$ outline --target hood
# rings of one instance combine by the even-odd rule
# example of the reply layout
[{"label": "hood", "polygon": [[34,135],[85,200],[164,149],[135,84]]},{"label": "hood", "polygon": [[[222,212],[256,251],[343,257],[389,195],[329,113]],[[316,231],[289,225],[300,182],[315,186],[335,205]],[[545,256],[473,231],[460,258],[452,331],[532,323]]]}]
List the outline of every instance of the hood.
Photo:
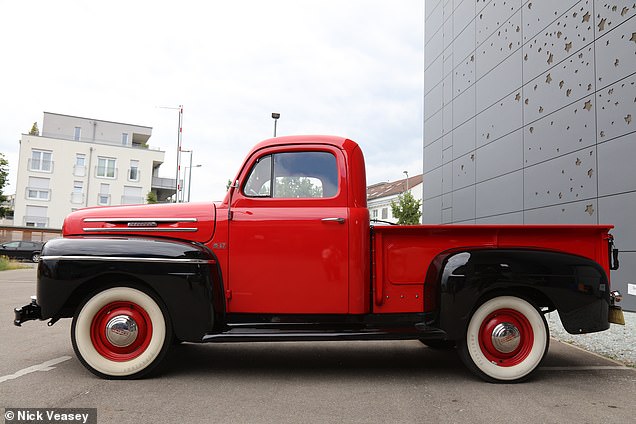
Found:
[{"label": "hood", "polygon": [[154,237],[164,237],[204,243],[213,238],[215,226],[216,206],[212,203],[180,203],[178,204],[161,204],[102,207],[82,209],[72,213],[66,217],[63,226],[63,236],[92,235],[130,235]]}]

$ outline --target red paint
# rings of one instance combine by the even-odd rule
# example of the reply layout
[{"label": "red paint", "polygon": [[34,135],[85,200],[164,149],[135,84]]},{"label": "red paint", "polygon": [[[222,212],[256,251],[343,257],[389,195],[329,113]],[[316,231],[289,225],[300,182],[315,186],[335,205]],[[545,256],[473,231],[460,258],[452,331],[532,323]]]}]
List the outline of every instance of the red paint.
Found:
[{"label": "red paint", "polygon": [[[152,336],[152,323],[149,316],[145,310],[138,305],[131,302],[113,302],[103,307],[95,316],[92,321],[90,330],[91,338],[94,347],[100,355],[108,359],[119,362],[129,361],[139,356],[146,350],[150,343]],[[112,344],[106,337],[106,326],[111,319],[121,315],[127,316],[136,322],[138,330],[138,334],[133,343],[125,347],[119,347]]]},{"label": "red paint", "polygon": [[[135,206],[85,209],[69,215],[64,224],[64,236],[94,234],[96,228],[101,234],[163,237],[205,243],[215,254],[221,269],[226,296],[226,311],[240,313],[319,313],[348,314],[420,312],[435,310],[435,279],[425,280],[432,261],[440,254],[470,248],[513,248],[538,249],[569,253],[589,258],[599,263],[609,276],[608,232],[613,226],[567,225],[506,225],[441,225],[376,227],[372,246],[366,197],[366,183],[364,158],[359,146],[351,140],[329,136],[295,136],[274,138],[261,142],[252,149],[233,181],[238,181],[238,188],[231,188],[223,202]],[[250,197],[241,191],[252,168],[259,158],[276,152],[318,151],[332,153],[337,161],[339,187],[334,197],[315,199],[283,199]],[[137,231],[125,222],[108,222],[115,218],[196,218],[195,222],[159,223],[154,231]],[[344,223],[322,221],[323,218],[344,218]],[[102,221],[90,222],[98,217]]]},{"label": "red paint", "polygon": [[[534,341],[534,335],[531,324],[525,316],[516,310],[508,309],[501,309],[490,313],[483,322],[479,331],[479,343],[483,354],[489,361],[503,367],[508,367],[517,365],[525,360],[531,352]],[[520,336],[520,342],[516,349],[508,353],[502,352],[496,349],[492,342],[492,333],[496,326],[502,323],[509,323],[515,326],[519,330]]]}]

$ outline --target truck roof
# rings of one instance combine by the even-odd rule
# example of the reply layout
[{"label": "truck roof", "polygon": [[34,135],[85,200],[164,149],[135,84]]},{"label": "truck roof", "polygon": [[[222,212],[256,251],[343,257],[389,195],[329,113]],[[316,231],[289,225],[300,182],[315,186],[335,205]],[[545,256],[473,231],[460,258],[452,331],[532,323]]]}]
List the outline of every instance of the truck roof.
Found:
[{"label": "truck roof", "polygon": [[293,136],[284,136],[267,139],[255,145],[247,156],[248,157],[253,153],[263,148],[275,146],[310,144],[322,144],[331,145],[340,149],[350,151],[354,150],[358,145],[353,141],[344,137],[327,135],[295,135]]}]

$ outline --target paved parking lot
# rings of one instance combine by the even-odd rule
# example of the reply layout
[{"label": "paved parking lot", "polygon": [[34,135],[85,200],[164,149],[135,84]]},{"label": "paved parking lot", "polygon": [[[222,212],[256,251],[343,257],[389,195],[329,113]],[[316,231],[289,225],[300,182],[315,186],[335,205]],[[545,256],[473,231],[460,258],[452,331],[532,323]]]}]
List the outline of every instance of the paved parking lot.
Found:
[{"label": "paved parking lot", "polygon": [[514,385],[486,384],[468,372],[454,353],[431,350],[416,341],[394,342],[338,342],[180,345],[173,350],[162,373],[157,377],[134,381],[111,381],[98,379],[84,369],[74,355],[70,341],[70,320],[62,320],[50,328],[43,322],[27,322],[20,328],[12,326],[12,307],[25,304],[35,289],[35,269],[0,272],[0,407],[26,407],[30,408],[75,407],[97,408],[97,423],[309,423],[409,423],[413,422],[456,423],[478,422],[489,423],[624,423],[634,421],[633,400],[636,396],[636,370],[553,340],[545,363],[532,381]]}]

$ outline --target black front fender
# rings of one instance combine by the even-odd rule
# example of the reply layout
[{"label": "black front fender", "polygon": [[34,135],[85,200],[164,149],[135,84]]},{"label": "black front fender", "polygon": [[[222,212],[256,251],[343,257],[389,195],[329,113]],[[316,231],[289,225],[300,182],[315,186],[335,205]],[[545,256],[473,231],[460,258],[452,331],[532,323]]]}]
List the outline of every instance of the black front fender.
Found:
[{"label": "black front fender", "polygon": [[590,259],[568,254],[550,251],[485,249],[451,254],[445,260],[442,269],[440,287],[440,327],[445,330],[451,339],[459,339],[464,333],[473,310],[486,299],[497,295],[510,294],[526,298],[532,301],[541,308],[557,309],[564,327],[570,333],[587,333],[609,329],[608,314],[610,301],[608,278],[600,265]]},{"label": "black front fender", "polygon": [[51,240],[45,245],[38,268],[37,301],[41,308],[42,319],[72,317],[80,303],[88,296],[107,287],[130,284],[139,285],[154,292],[165,304],[171,317],[177,339],[188,341],[200,341],[205,334],[211,331],[215,323],[215,314],[223,314],[221,279],[216,260],[211,252],[200,244],[149,238],[101,237],[89,238],[78,237]]}]

